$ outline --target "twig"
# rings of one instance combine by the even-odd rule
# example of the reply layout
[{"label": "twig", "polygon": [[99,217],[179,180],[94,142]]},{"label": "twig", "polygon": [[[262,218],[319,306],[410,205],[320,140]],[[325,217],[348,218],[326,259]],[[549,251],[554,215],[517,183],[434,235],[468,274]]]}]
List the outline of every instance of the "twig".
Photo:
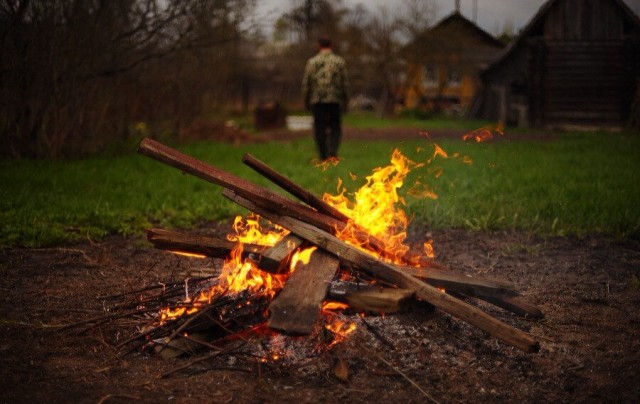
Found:
[{"label": "twig", "polygon": [[392,350],[396,350],[396,347],[387,339],[383,336],[371,325],[361,316],[357,316],[365,326],[370,333],[372,334],[380,341],[385,345],[392,349]]},{"label": "twig", "polygon": [[124,394],[107,394],[99,399],[98,404],[103,404],[112,398],[122,398],[136,400],[141,400],[141,397],[132,395]]},{"label": "twig", "polygon": [[400,375],[405,379],[426,397],[430,401],[436,404],[439,404],[439,402],[433,398],[425,391],[414,381],[410,378],[403,372],[399,369],[394,366],[380,355],[374,352],[370,351],[370,353],[392,369],[394,371]]},{"label": "twig", "polygon": [[216,357],[221,355],[226,354],[236,349],[239,349],[247,343],[246,341],[240,341],[239,343],[226,348],[226,349],[218,351],[197,359],[191,361],[184,365],[174,369],[161,375],[160,378],[165,378],[173,374],[188,368],[196,364]]}]

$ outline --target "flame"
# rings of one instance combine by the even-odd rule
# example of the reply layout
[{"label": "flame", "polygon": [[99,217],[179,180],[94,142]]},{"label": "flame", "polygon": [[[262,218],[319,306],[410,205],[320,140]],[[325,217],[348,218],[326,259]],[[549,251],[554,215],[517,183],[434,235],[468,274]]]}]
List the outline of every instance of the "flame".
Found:
[{"label": "flame", "polygon": [[330,323],[325,324],[325,329],[329,330],[333,335],[333,339],[326,348],[329,349],[346,339],[347,336],[356,330],[356,324],[352,322],[348,322],[343,320],[337,319],[334,318]]},{"label": "flame", "polygon": [[298,263],[302,263],[304,265],[308,264],[310,260],[312,253],[318,248],[315,246],[307,248],[301,250],[297,250],[293,255],[291,259],[290,266],[290,274],[297,268]]},{"label": "flame", "polygon": [[324,172],[330,168],[338,165],[340,161],[340,159],[336,157],[329,157],[328,159],[320,161],[316,160],[314,162],[314,167],[319,168]]},{"label": "flame", "polygon": [[324,301],[322,308],[322,313],[326,319],[327,323],[324,326],[325,329],[331,332],[331,340],[325,349],[329,349],[346,339],[347,336],[356,330],[356,324],[339,318],[337,313],[333,311],[347,309],[349,306],[345,303],[333,301]]},{"label": "flame", "polygon": [[324,312],[339,310],[344,310],[348,308],[349,307],[347,304],[339,302],[331,301],[327,301],[323,303],[322,310]]},{"label": "flame", "polygon": [[[238,293],[247,291],[253,294],[258,294],[272,298],[283,287],[283,277],[269,274],[260,270],[253,261],[242,259],[243,245],[249,243],[273,246],[289,232],[282,228],[277,226],[272,229],[266,229],[260,225],[260,216],[251,213],[246,219],[241,216],[235,218],[233,226],[235,233],[227,236],[229,240],[238,242],[229,256],[224,262],[218,281],[215,285],[199,294],[195,299],[185,298],[183,307],[162,309],[160,313],[160,323],[186,315],[192,314],[221,295],[227,293]],[[248,300],[245,304],[252,304]]]},{"label": "flame", "polygon": [[[416,163],[405,156],[396,148],[392,153],[390,165],[374,169],[372,174],[366,177],[366,184],[353,194],[353,202],[348,197],[340,182],[338,195],[334,196],[324,193],[323,200],[328,203],[352,219],[343,230],[336,235],[344,241],[360,248],[364,248],[356,237],[358,229],[364,229],[384,243],[387,251],[400,258],[408,251],[409,247],[403,244],[407,234],[408,219],[404,211],[398,205],[405,205],[404,199],[399,195],[398,191],[403,185],[405,178],[412,169],[422,167],[425,163]],[[439,146],[436,150],[436,154],[446,154]],[[418,195],[417,190],[413,193]]]},{"label": "flame", "polygon": [[231,241],[237,241],[246,244],[258,244],[268,246],[273,246],[281,239],[288,234],[287,230],[277,225],[272,225],[274,226],[273,230],[264,228],[260,223],[260,216],[254,213],[250,213],[246,218],[246,219],[241,216],[237,216],[234,221],[233,226],[235,233],[227,236],[227,239]]}]

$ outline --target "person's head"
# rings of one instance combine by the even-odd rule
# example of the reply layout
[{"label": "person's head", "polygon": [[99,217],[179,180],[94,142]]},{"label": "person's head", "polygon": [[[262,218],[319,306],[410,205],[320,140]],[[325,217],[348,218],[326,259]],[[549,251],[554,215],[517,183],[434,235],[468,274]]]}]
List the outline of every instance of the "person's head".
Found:
[{"label": "person's head", "polygon": [[319,48],[324,49],[330,49],[332,46],[332,41],[330,37],[323,35],[318,38],[318,44]]}]

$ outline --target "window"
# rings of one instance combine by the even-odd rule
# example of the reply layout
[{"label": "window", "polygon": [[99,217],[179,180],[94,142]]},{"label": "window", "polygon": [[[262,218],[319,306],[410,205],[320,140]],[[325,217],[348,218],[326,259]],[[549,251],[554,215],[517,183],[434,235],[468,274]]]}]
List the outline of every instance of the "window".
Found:
[{"label": "window", "polygon": [[438,85],[438,71],[437,67],[431,66],[425,66],[424,71],[423,86],[428,88],[429,87],[437,87]]},{"label": "window", "polygon": [[450,87],[459,87],[461,84],[461,77],[459,72],[457,68],[452,68],[448,70],[447,79],[447,86]]}]

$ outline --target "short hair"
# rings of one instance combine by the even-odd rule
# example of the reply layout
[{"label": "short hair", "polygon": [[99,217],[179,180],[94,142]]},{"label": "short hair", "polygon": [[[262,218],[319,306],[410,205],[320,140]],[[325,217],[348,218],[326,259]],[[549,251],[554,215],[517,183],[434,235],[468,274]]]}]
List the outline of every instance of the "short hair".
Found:
[{"label": "short hair", "polygon": [[322,36],[318,38],[318,43],[320,47],[325,48],[330,48],[332,45],[332,41],[330,37],[326,36]]}]

